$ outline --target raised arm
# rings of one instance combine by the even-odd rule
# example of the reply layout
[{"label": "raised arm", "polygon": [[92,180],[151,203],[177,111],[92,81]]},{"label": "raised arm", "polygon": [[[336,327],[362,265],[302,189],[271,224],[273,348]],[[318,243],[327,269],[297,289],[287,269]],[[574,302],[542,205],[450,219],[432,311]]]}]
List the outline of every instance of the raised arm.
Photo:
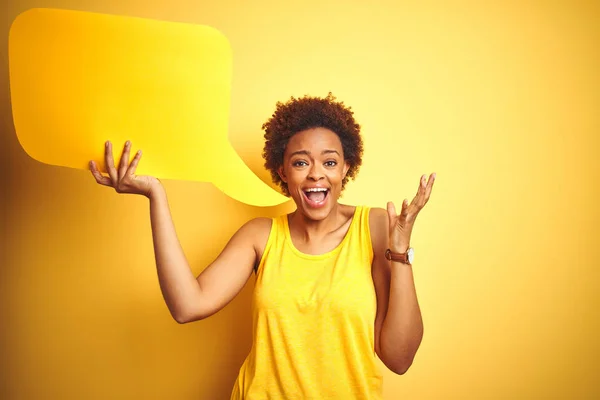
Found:
[{"label": "raised arm", "polygon": [[[195,279],[178,240],[169,210],[165,192],[163,188],[154,190],[150,198],[151,221],[157,271],[162,294],[173,317],[178,323],[187,323],[205,318],[219,311],[239,293],[251,275],[268,237],[271,221],[266,218],[258,218],[250,221],[241,227],[232,237],[218,257]],[[263,247],[259,249],[261,242]]]},{"label": "raised arm", "polygon": [[106,142],[105,163],[108,176],[103,176],[97,168],[94,162],[90,162],[90,169],[97,183],[114,188],[117,193],[145,195],[149,199],[151,224],[156,265],[161,291],[172,316],[180,324],[205,318],[219,311],[237,295],[249,278],[266,244],[270,230],[271,219],[261,218],[255,219],[247,223],[236,232],[219,256],[196,279],[193,275],[177,236],[169,208],[166,193],[160,181],[152,176],[135,176],[135,170],[141,157],[141,151],[137,152],[130,164],[128,162],[131,145],[128,141],[123,150],[118,169],[114,165],[111,142]]},{"label": "raised arm", "polygon": [[374,253],[373,264],[373,279],[377,296],[377,314],[375,324],[375,349],[379,357],[389,369],[399,374],[405,373],[412,363],[423,337],[423,322],[415,287],[412,265],[387,260],[384,255],[388,248],[395,253],[405,253],[409,248],[411,235],[417,215],[429,200],[436,174],[431,174],[427,182],[425,174],[421,178],[417,194],[409,205],[406,199],[402,205],[401,213],[397,215],[393,202],[388,202],[387,210],[371,209],[370,228]]}]

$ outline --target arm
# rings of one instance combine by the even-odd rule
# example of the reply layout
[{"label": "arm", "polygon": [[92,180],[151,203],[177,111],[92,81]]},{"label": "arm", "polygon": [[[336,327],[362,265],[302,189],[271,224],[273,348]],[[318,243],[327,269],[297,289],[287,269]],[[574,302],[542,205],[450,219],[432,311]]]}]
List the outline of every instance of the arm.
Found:
[{"label": "arm", "polygon": [[421,342],[423,334],[423,322],[417,298],[411,266],[389,261],[384,257],[385,252],[389,245],[389,225],[387,211],[380,209],[371,209],[370,226],[374,254],[373,263],[373,279],[377,296],[377,312],[375,324],[375,350],[381,360],[389,369],[398,374],[402,374],[406,372],[412,363]]},{"label": "arm", "polygon": [[384,255],[387,248],[397,253],[407,252],[416,217],[429,200],[436,175],[434,172],[427,182],[425,174],[421,177],[417,193],[410,205],[406,199],[398,216],[392,202],[388,202],[387,210],[373,208],[370,220],[370,228],[374,253],[373,264],[373,279],[377,296],[377,310],[375,332],[375,342],[376,352],[389,369],[399,374],[406,372],[412,363],[423,337],[423,323],[415,289],[412,266],[387,260]]},{"label": "arm", "polygon": [[231,239],[218,258],[205,269],[197,278],[193,276],[176,234],[169,208],[166,193],[159,180],[154,177],[134,174],[143,152],[138,151],[129,164],[131,146],[130,140],[125,143],[118,168],[114,165],[112,143],[108,140],[105,144],[105,165],[109,176],[103,176],[94,161],[90,161],[90,170],[98,184],[114,188],[117,193],[143,195],[149,198],[151,223],[156,264],[161,291],[173,318],[180,323],[189,322],[205,318],[219,311],[237,295],[247,281],[266,244],[270,230],[271,220],[264,218],[257,218],[244,225]]},{"label": "arm", "polygon": [[219,256],[195,279],[177,237],[170,212],[164,188],[159,183],[154,186],[149,196],[151,222],[156,264],[161,291],[171,314],[178,323],[187,323],[205,318],[217,312],[230,302],[241,290],[251,275],[254,267],[258,260],[258,243],[262,242],[261,253],[267,240],[271,223],[269,219],[259,218],[248,222],[236,232]]}]

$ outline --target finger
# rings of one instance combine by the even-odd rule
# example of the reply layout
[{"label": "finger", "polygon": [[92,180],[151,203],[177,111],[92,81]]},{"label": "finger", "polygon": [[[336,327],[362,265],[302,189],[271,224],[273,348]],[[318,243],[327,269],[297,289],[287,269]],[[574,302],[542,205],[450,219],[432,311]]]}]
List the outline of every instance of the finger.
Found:
[{"label": "finger", "polygon": [[427,177],[425,174],[421,176],[417,193],[415,197],[411,203],[411,205],[413,204],[419,208],[419,209],[423,207],[424,206],[426,202],[427,182]]},{"label": "finger", "polygon": [[408,215],[408,200],[406,199],[405,198],[402,204],[402,207],[400,216],[401,220],[406,220],[406,219]]},{"label": "finger", "polygon": [[111,178],[103,176],[98,170],[94,161],[90,161],[90,170],[96,181],[98,183],[102,185],[108,186],[112,186]]},{"label": "finger", "polygon": [[126,173],[128,168],[129,160],[130,141],[129,140],[125,142],[125,143],[121,157],[118,172],[119,180],[122,180]]},{"label": "finger", "polygon": [[436,178],[436,173],[432,173],[430,176],[428,181],[427,184],[425,192],[425,202],[427,202],[430,196],[432,189],[434,183]]},{"label": "finger", "polygon": [[141,149],[136,152],[136,153],[127,171],[127,174],[131,176],[133,176],[134,175],[140,159],[142,154],[142,150]]},{"label": "finger", "polygon": [[416,199],[424,193],[425,181],[425,175],[422,175],[420,178],[418,187],[416,195],[414,200],[413,198],[413,204],[414,202],[415,198]]},{"label": "finger", "polygon": [[425,174],[421,176],[421,177],[417,194],[423,195],[425,193],[426,183],[426,176]]},{"label": "finger", "polygon": [[112,183],[113,187],[116,187],[118,180],[118,176],[117,172],[115,168],[113,156],[112,151],[112,143],[109,141],[106,142],[105,157],[105,161],[107,172],[109,176]]}]

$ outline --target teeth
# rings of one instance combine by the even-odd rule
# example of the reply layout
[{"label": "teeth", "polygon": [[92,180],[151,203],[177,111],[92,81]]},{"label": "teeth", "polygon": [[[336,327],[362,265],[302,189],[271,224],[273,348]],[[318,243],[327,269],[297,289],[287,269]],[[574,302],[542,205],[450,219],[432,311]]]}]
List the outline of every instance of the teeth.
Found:
[{"label": "teeth", "polygon": [[323,188],[310,188],[305,191],[309,192],[325,192],[329,189]]}]

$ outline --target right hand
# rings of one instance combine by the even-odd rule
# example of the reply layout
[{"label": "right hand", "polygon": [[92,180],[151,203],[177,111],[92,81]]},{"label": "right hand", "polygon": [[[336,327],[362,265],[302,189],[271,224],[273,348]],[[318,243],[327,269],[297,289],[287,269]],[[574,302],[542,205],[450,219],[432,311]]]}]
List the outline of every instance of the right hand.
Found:
[{"label": "right hand", "polygon": [[140,194],[149,198],[154,188],[161,183],[157,178],[149,176],[136,176],[135,171],[141,156],[141,149],[137,152],[129,166],[127,165],[132,142],[127,141],[122,153],[118,169],[115,168],[112,152],[112,144],[109,140],[105,146],[105,163],[109,177],[103,176],[97,168],[94,161],[90,161],[89,166],[93,176],[98,184],[112,187],[119,193]]}]

